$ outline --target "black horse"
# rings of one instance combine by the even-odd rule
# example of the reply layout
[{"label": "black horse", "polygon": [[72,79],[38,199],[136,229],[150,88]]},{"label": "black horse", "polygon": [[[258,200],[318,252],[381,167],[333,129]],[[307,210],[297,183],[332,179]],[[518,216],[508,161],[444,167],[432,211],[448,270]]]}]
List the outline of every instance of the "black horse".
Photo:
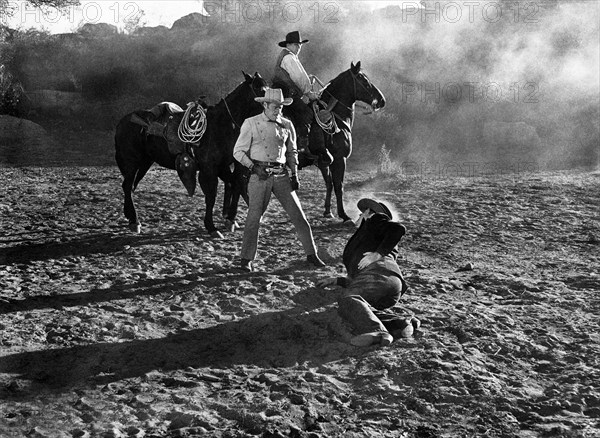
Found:
[{"label": "black horse", "polygon": [[232,228],[235,223],[239,198],[243,192],[243,188],[240,166],[234,166],[233,149],[241,125],[245,119],[259,113],[262,108],[253,98],[264,95],[266,81],[257,73],[252,76],[242,72],[245,80],[216,105],[208,108],[206,112],[206,130],[200,141],[195,143],[185,143],[179,140],[176,132],[184,114],[182,111],[173,111],[172,106],[161,106],[163,113],[157,117],[166,123],[165,135],[149,135],[148,129],[141,125],[148,117],[148,111],[136,111],[123,117],[117,125],[115,135],[116,161],[124,179],[122,186],[124,193],[124,213],[129,222],[129,228],[140,233],[141,227],[133,200],[133,193],[153,163],[171,169],[176,169],[190,196],[194,195],[196,175],[199,171],[198,180],[205,196],[206,209],[204,224],[210,235],[220,235],[213,222],[213,211],[216,198],[219,178],[224,182],[225,190],[223,214]]},{"label": "black horse", "polygon": [[[337,133],[331,135],[327,133],[317,124],[316,120],[312,122],[309,142],[310,156],[300,154],[300,167],[305,167],[312,164],[317,164],[321,171],[326,184],[326,193],[324,217],[333,217],[331,210],[331,201],[332,191],[335,192],[338,216],[344,221],[351,220],[344,210],[343,199],[343,184],[346,167],[346,160],[352,153],[352,137],[351,133],[354,117],[354,102],[362,102],[368,105],[374,111],[381,109],[385,106],[385,99],[382,93],[361,70],[361,65],[360,61],[355,64],[351,63],[351,68],[340,74],[326,85],[321,94],[321,101],[326,108],[331,111],[339,129]],[[315,163],[314,157],[323,157],[326,152],[325,147],[334,160],[329,164],[324,160],[319,160]]]}]

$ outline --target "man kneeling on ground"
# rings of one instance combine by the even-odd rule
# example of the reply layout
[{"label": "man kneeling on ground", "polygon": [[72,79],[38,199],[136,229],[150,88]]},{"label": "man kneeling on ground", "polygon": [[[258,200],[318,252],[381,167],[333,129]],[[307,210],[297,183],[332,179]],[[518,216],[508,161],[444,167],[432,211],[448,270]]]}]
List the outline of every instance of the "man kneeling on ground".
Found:
[{"label": "man kneeling on ground", "polygon": [[393,307],[408,288],[396,261],[399,243],[407,228],[392,219],[392,213],[385,204],[371,199],[363,198],[356,204],[362,213],[359,219],[359,228],[349,240],[343,252],[343,262],[347,271],[347,277],[337,277],[320,280],[316,285],[323,287],[338,285],[346,288],[344,295],[339,300],[339,314],[346,321],[350,323],[357,334],[349,341],[356,346],[368,346],[378,343],[382,346],[388,346],[395,337],[410,337],[415,329],[419,329],[420,323],[416,318],[403,318],[398,315],[384,310]]}]

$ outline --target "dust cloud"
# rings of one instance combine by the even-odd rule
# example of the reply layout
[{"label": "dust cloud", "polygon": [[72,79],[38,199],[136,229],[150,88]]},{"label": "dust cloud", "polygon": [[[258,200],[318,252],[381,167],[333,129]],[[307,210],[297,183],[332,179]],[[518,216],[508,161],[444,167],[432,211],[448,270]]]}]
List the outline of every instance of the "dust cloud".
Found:
[{"label": "dust cloud", "polygon": [[[354,126],[354,160],[351,156],[349,166],[369,161],[383,145],[391,151],[391,157],[405,172],[483,172],[497,165],[507,169],[556,169],[597,166],[599,158],[599,8],[597,2],[487,2],[403,1],[381,7],[383,2],[339,1],[204,1],[204,15],[198,12],[181,18],[170,27],[138,28],[129,33],[47,35],[23,31],[3,43],[3,62],[29,91],[48,88],[81,93],[97,128],[110,130],[119,117],[135,108],[167,100],[183,105],[203,93],[214,104],[242,81],[242,70],[252,74],[257,71],[270,80],[279,46],[288,31],[297,30],[311,42],[304,45],[300,56],[307,70],[326,82],[348,68],[351,62],[361,61],[365,72],[387,97],[386,109],[370,116],[357,115]],[[73,121],[82,115],[60,115]]]}]

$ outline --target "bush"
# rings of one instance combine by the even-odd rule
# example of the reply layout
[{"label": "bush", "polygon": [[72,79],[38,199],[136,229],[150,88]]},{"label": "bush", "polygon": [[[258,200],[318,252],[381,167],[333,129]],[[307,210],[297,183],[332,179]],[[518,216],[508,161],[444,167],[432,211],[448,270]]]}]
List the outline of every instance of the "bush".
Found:
[{"label": "bush", "polygon": [[23,88],[19,82],[12,75],[3,64],[0,64],[0,114],[15,116],[19,116],[19,104],[23,95]]},{"label": "bush", "polygon": [[391,150],[387,148],[385,144],[383,144],[380,149],[378,153],[378,157],[377,164],[378,162],[377,171],[378,174],[388,176],[392,175],[396,173],[396,166],[392,161],[390,157]]}]

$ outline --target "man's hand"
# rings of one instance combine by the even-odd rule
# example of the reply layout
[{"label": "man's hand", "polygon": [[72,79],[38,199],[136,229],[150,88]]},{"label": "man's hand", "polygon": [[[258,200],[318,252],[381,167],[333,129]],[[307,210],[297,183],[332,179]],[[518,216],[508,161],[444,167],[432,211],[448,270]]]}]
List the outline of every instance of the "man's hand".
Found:
[{"label": "man's hand", "polygon": [[298,178],[296,174],[294,174],[290,177],[291,187],[292,191],[297,191],[299,188],[299,182]]},{"label": "man's hand", "polygon": [[337,284],[337,278],[335,277],[331,277],[329,278],[325,278],[317,281],[316,286],[321,287],[327,287],[336,286]]},{"label": "man's hand", "polygon": [[309,91],[307,94],[310,101],[313,101],[319,98],[319,94],[313,91]]},{"label": "man's hand", "polygon": [[363,254],[363,257],[360,261],[358,265],[358,269],[361,270],[365,268],[374,262],[375,262],[382,259],[383,257],[380,253],[376,252],[367,252]]},{"label": "man's hand", "polygon": [[255,163],[252,169],[252,173],[254,173],[259,176],[259,180],[264,180],[268,179],[269,175],[265,169],[260,165]]},{"label": "man's hand", "polygon": [[302,102],[308,105],[310,101],[310,99],[308,95],[303,95],[301,98]]}]

